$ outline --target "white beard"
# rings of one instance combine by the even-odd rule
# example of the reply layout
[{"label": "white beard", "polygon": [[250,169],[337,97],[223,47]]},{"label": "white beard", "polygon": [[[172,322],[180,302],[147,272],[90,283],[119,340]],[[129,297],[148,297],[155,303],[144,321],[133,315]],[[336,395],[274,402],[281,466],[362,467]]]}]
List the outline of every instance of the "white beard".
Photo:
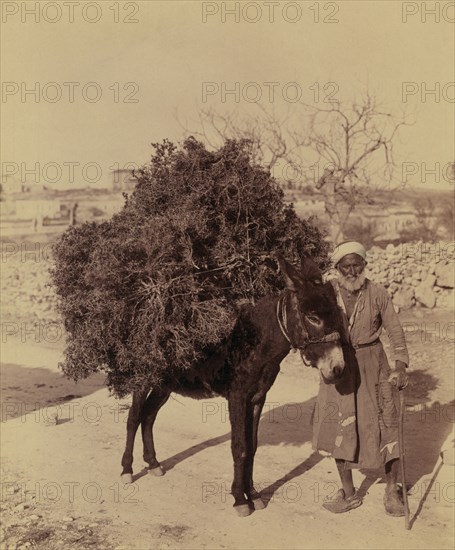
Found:
[{"label": "white beard", "polygon": [[364,284],[366,277],[365,272],[362,272],[359,276],[354,279],[351,279],[344,276],[338,271],[338,281],[341,286],[350,292],[355,292],[359,290]]}]

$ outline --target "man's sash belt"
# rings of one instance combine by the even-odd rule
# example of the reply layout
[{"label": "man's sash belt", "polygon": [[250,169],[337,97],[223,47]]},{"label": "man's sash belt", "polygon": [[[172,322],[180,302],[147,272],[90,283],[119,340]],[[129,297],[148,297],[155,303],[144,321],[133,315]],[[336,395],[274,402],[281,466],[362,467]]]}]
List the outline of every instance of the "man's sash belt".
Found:
[{"label": "man's sash belt", "polygon": [[379,343],[380,343],[380,339],[378,338],[372,342],[368,343],[360,344],[352,344],[353,348],[357,350],[358,349],[360,349],[371,346],[376,345]]}]

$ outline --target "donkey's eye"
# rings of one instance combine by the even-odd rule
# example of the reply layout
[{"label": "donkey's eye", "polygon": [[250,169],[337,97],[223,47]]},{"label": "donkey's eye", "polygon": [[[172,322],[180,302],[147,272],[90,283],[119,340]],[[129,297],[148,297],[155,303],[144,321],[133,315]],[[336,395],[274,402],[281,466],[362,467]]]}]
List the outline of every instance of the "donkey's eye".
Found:
[{"label": "donkey's eye", "polygon": [[310,314],[306,316],[309,322],[317,326],[320,326],[322,323],[321,319],[319,317]]}]

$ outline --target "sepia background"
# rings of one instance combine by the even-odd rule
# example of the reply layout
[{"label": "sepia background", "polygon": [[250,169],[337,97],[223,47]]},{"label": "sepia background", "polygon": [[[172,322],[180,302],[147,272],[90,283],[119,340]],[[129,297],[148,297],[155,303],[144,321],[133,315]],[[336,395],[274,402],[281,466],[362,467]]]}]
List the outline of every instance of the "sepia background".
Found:
[{"label": "sepia background", "polygon": [[[2,279],[2,543],[10,547],[69,548],[452,548],[453,536],[454,472],[449,458],[442,462],[440,452],[449,451],[453,436],[454,298],[454,200],[455,2],[382,1],[291,2],[109,1],[41,2],[2,1],[1,199]],[[128,490],[118,482],[128,403],[110,398],[100,375],[76,384],[63,378],[58,368],[64,349],[64,331],[55,313],[55,298],[48,284],[52,242],[70,225],[107,219],[120,209],[136,183],[131,171],[149,161],[155,143],[167,139],[179,143],[190,134],[214,149],[227,138],[247,137],[256,142],[256,161],[268,166],[301,217],[311,216],[332,242],[354,237],[368,246],[370,277],[388,287],[406,330],[411,359],[406,430],[412,530],[405,532],[402,520],[384,516],[381,473],[356,472],[355,480],[365,495],[364,506],[348,514],[330,516],[320,504],[338,488],[334,464],[312,453],[310,420],[318,380],[290,356],[268,398],[261,423],[255,475],[269,502],[267,509],[244,519],[235,517],[229,492],[232,472],[227,407],[221,399],[199,402],[177,397],[160,412],[156,433],[158,452],[168,473],[161,479],[140,474]],[[360,132],[350,139],[355,167],[346,162],[343,120]],[[136,444],[136,471],[140,471],[141,448]]]}]

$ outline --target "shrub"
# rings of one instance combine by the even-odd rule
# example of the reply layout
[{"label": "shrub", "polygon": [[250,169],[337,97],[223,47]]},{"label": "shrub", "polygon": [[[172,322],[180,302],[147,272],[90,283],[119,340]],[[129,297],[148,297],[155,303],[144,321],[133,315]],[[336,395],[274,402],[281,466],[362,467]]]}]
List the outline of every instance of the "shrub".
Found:
[{"label": "shrub", "polygon": [[159,384],[168,370],[177,373],[192,367],[230,334],[242,303],[255,301],[282,288],[282,281],[271,265],[270,254],[277,250],[294,263],[306,255],[312,255],[323,267],[327,261],[327,247],[319,230],[309,222],[298,218],[292,207],[284,203],[283,192],[267,170],[251,163],[251,143],[247,141],[228,141],[217,151],[211,152],[193,138],[188,138],[179,149],[169,141],[154,145],[155,151],[150,163],[136,173],[137,185],[121,211],[103,223],[92,222],[68,229],[54,246],[55,263],[52,276],[67,334],[65,360],[61,366],[66,375],[76,380],[99,370],[106,372],[108,385],[119,397],[142,387]]}]

